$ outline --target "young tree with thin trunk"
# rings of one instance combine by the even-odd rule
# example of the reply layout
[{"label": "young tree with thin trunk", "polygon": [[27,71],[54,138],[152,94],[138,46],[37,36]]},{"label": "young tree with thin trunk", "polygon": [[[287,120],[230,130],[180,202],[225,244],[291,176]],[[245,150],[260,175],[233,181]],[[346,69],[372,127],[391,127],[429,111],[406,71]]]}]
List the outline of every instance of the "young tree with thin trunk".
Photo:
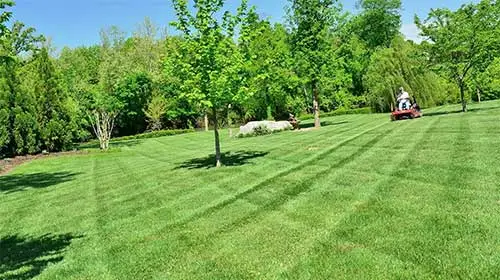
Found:
[{"label": "young tree with thin trunk", "polygon": [[91,124],[94,132],[100,143],[100,149],[105,151],[109,149],[109,143],[112,136],[113,130],[115,126],[115,121],[120,111],[121,105],[117,99],[107,94],[103,93],[98,93],[95,102],[96,106],[88,113],[88,117]]},{"label": "young tree with thin trunk", "polygon": [[185,53],[195,54],[190,57],[184,57],[184,61],[178,65],[178,73],[188,73],[183,79],[184,88],[182,95],[192,103],[197,103],[203,108],[209,108],[214,127],[215,147],[216,154],[215,163],[218,168],[222,165],[219,131],[219,123],[218,114],[234,101],[245,96],[245,92],[241,86],[242,78],[240,74],[243,63],[243,59],[235,42],[234,31],[247,9],[247,2],[243,0],[237,15],[233,15],[226,11],[221,21],[216,15],[222,10],[225,0],[194,0],[194,15],[190,11],[187,0],[172,0],[178,19],[173,25],[184,34],[184,41],[182,45]]},{"label": "young tree with thin trunk", "polygon": [[147,107],[148,108],[143,111],[148,120],[148,129],[155,131],[161,130],[163,126],[163,122],[162,121],[165,115],[168,108],[168,102],[166,98],[159,94],[156,94],[149,103]]},{"label": "young tree with thin trunk", "polygon": [[126,66],[124,62],[126,60],[122,52],[125,40],[124,35],[117,27],[112,27],[107,30],[101,30],[101,43],[99,55],[98,80],[98,84],[90,86],[86,89],[87,95],[83,105],[86,110],[87,117],[92,127],[93,133],[99,139],[101,150],[108,150],[116,120],[125,105],[120,100],[115,92],[118,86],[120,81],[127,73]]},{"label": "young tree with thin trunk", "polygon": [[291,45],[295,60],[297,70],[306,84],[310,85],[313,93],[313,109],[316,129],[320,127],[319,86],[322,68],[328,63],[327,57],[328,43],[328,35],[335,30],[336,24],[340,17],[341,7],[337,0],[289,0],[291,5],[288,17],[292,32],[292,36]]}]

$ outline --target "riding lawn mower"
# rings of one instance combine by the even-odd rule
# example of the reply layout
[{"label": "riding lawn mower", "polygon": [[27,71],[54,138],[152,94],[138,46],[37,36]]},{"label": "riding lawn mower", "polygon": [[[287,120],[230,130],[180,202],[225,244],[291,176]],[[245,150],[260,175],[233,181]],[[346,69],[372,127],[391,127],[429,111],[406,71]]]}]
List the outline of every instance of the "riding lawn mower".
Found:
[{"label": "riding lawn mower", "polygon": [[413,119],[422,117],[422,113],[420,107],[415,100],[414,104],[409,104],[409,102],[404,103],[402,106],[402,110],[399,110],[399,106],[396,106],[392,113],[391,114],[391,120],[393,121],[397,121],[407,119]]}]

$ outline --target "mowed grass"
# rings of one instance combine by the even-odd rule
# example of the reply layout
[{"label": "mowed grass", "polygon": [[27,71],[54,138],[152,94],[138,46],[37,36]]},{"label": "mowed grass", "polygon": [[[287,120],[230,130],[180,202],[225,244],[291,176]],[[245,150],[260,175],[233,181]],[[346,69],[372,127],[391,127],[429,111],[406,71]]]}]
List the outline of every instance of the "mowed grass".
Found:
[{"label": "mowed grass", "polygon": [[289,132],[256,138],[230,139],[223,133],[222,145],[228,167],[212,169],[213,137],[212,133],[199,133],[122,143],[110,152],[39,160],[23,165],[0,179],[0,279],[28,279],[35,276],[41,279],[500,279],[500,101],[471,106],[472,110],[466,114],[454,112],[458,107],[445,107],[427,111],[430,115],[417,120],[390,123],[388,115],[343,116],[325,119],[321,131]]}]

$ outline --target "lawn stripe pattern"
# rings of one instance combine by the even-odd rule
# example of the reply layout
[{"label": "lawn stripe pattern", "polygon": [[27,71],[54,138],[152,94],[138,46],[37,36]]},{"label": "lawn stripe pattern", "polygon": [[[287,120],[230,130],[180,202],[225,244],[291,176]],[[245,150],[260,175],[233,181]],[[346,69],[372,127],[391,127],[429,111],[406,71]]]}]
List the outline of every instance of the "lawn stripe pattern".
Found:
[{"label": "lawn stripe pattern", "polygon": [[226,130],[221,131],[225,168],[213,169],[213,133],[197,133],[117,143],[109,153],[92,152],[88,155],[45,159],[24,164],[0,179],[0,279],[27,279],[36,276],[40,279],[464,279],[500,279],[500,163],[500,101],[472,105],[469,114],[458,113],[459,106],[449,106],[426,111],[427,116],[418,120],[391,122],[386,114],[342,116],[323,119],[323,129],[299,132],[287,132],[261,137],[237,139],[229,138]]}]

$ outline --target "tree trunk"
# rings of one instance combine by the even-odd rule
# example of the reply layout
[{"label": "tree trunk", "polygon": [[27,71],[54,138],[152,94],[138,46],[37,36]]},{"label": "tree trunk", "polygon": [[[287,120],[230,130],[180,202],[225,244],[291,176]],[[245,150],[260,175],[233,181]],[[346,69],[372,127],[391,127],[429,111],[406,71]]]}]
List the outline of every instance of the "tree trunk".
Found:
[{"label": "tree trunk", "polygon": [[205,131],[208,132],[209,130],[209,124],[208,115],[209,114],[205,113],[204,118]]},{"label": "tree trunk", "polygon": [[467,112],[467,103],[465,99],[465,91],[464,86],[465,86],[463,81],[460,81],[460,94],[462,106],[462,110],[463,112]]},{"label": "tree trunk", "polygon": [[478,86],[477,91],[478,103],[481,103],[481,93],[479,88]]},{"label": "tree trunk", "polygon": [[220,140],[218,128],[218,124],[216,110],[214,107],[213,112],[214,129],[215,141],[216,161],[216,167],[218,168],[222,166],[221,157]]},{"label": "tree trunk", "polygon": [[272,114],[272,110],[271,106],[267,106],[266,111],[267,118],[265,118],[269,121],[274,121],[274,118]]},{"label": "tree trunk", "polygon": [[92,124],[92,129],[93,127],[94,132],[99,140],[101,150],[105,151],[109,149],[109,144],[114,126],[114,120],[118,114],[114,113],[110,113],[103,111],[97,111],[99,110],[93,112],[93,115],[89,115],[89,119]]},{"label": "tree trunk", "polygon": [[319,100],[318,95],[319,97],[317,83],[315,82],[313,82],[313,106],[314,122],[315,128],[319,128],[321,127],[320,116],[319,104]]},{"label": "tree trunk", "polygon": [[227,119],[229,130],[229,136],[230,138],[233,137],[232,124],[231,118],[230,114],[232,106],[230,103],[228,106],[228,110]]}]

